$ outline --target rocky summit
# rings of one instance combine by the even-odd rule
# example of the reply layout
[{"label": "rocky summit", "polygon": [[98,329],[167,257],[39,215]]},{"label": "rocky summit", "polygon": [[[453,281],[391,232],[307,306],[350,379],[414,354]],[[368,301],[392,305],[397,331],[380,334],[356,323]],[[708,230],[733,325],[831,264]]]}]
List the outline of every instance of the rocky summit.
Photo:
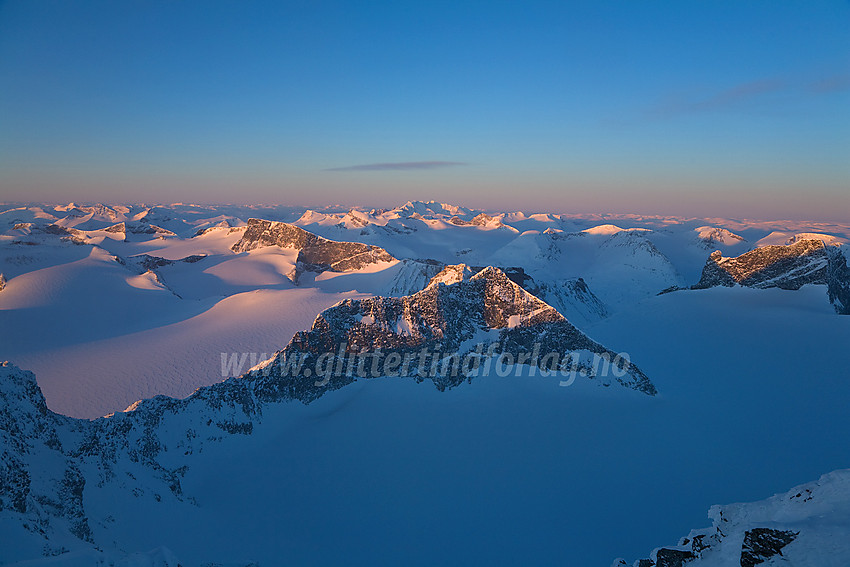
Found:
[{"label": "rocky summit", "polygon": [[241,239],[231,247],[234,252],[245,252],[267,246],[274,246],[298,250],[297,271],[334,271],[338,272],[356,270],[377,262],[391,262],[396,259],[381,247],[354,242],[339,242],[320,237],[294,225],[282,222],[270,221],[252,218],[248,220],[247,226]]},{"label": "rocky summit", "polygon": [[[420,380],[431,379],[440,390],[457,385],[475,374],[479,364],[457,371],[446,371],[446,366],[469,355],[486,356],[500,355],[550,370],[564,370],[564,365],[575,364],[592,379],[596,376],[588,360],[595,356],[609,361],[617,359],[617,354],[588,338],[552,307],[522,288],[498,268],[487,267],[465,280],[466,266],[451,266],[436,276],[424,290],[406,297],[376,297],[343,301],[319,315],[309,331],[297,333],[288,346],[253,374],[263,390],[279,392],[285,397],[311,401],[328,390],[341,387],[355,380],[358,373],[369,377],[399,374],[398,368],[388,369],[391,360],[409,360],[409,366],[400,373]],[[614,382],[653,396],[657,391],[647,376],[636,366],[628,363],[614,375]],[[312,370],[327,352],[333,356],[323,364],[344,370],[317,382]],[[294,366],[300,363],[304,371],[291,376]],[[370,353],[371,361],[361,364],[362,353]],[[599,377],[603,384],[610,384],[609,377]],[[428,352],[429,360],[423,360],[424,352]],[[381,358],[373,356],[379,350]]]},{"label": "rocky summit", "polygon": [[788,245],[769,245],[757,248],[736,257],[723,257],[720,251],[714,251],[706,262],[699,282],[691,289],[703,289],[716,286],[733,286],[737,284],[755,288],[777,288],[795,290],[807,284],[827,285],[829,298],[838,313],[845,314],[850,313],[850,274],[844,254],[839,246],[828,246],[820,239],[800,239]]}]

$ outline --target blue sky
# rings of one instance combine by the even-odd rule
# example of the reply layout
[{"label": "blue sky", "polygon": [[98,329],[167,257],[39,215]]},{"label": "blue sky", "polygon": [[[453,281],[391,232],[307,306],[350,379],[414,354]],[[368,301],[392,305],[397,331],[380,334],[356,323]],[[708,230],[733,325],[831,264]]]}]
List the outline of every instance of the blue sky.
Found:
[{"label": "blue sky", "polygon": [[585,212],[626,212],[762,218],[777,217],[849,220],[850,196],[850,2],[720,2],[284,2],[47,2],[29,0],[0,2],[0,200],[260,202],[272,203],[392,205],[411,199],[434,199],[485,208]]}]

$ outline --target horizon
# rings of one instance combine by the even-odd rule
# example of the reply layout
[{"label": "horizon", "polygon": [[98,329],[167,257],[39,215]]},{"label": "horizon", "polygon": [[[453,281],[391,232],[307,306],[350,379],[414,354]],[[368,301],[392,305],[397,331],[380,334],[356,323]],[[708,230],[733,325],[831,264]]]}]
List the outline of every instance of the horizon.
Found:
[{"label": "horizon", "polygon": [[408,204],[436,204],[467,209],[473,212],[481,212],[498,215],[521,214],[528,216],[546,214],[563,217],[589,220],[593,217],[600,217],[600,220],[611,219],[631,220],[646,219],[673,219],[684,222],[692,220],[762,223],[811,223],[815,226],[832,224],[838,226],[846,224],[847,220],[839,218],[779,217],[764,217],[740,215],[689,215],[637,212],[592,210],[584,211],[565,211],[527,208],[523,209],[502,209],[470,206],[466,203],[449,202],[430,199],[408,199],[404,202],[384,203],[391,206],[367,205],[349,205],[337,203],[323,204],[292,204],[269,202],[225,202],[179,201],[175,202],[159,201],[104,201],[81,200],[65,202],[35,201],[0,201],[0,207],[25,208],[34,206],[57,207],[89,207],[101,205],[109,207],[124,206],[132,207],[163,208],[182,206],[187,207],[213,207],[282,208],[319,212],[325,214],[339,214],[354,210],[367,212],[372,211],[389,211],[403,207]]},{"label": "horizon", "polygon": [[371,207],[416,197],[488,210],[830,221],[846,221],[850,205],[850,9],[848,2],[715,4],[535,3],[519,6],[489,4],[405,6],[379,1],[361,9],[345,3],[153,3],[124,5],[87,1],[71,5],[14,1],[0,3],[0,76],[8,78],[0,92],[0,201],[21,203],[104,202],[276,203],[303,207],[305,202]]}]

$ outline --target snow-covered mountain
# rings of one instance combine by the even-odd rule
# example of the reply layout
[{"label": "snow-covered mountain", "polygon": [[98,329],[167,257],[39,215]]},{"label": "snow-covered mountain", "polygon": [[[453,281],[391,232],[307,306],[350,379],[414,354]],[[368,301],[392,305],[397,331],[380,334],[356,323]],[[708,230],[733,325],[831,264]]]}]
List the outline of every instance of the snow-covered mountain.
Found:
[{"label": "snow-covered mountain", "polygon": [[[712,506],[708,514],[713,526],[709,528],[693,530],[676,545],[654,549],[649,558],[634,561],[633,567],[724,567],[729,566],[754,567],[758,565],[784,565],[820,567],[844,567],[850,563],[850,468],[827,473],[816,481],[800,485],[762,501]],[[611,567],[625,567],[629,564],[623,559],[616,559]]]},{"label": "snow-covered mountain", "polygon": [[[589,377],[595,378],[594,355],[612,362],[618,355],[586,337],[553,308],[525,290],[497,268],[487,267],[467,279],[444,277],[449,272],[462,274],[465,267],[451,266],[436,276],[424,290],[402,298],[378,297],[343,301],[319,315],[308,332],[296,334],[288,346],[263,365],[261,374],[273,382],[275,390],[284,387],[299,399],[313,399],[327,391],[351,383],[356,377],[354,366],[365,365],[360,371],[364,377],[378,377],[401,373],[421,380],[430,379],[441,389],[454,386],[470,378],[482,363],[489,367],[488,357],[510,356],[511,364],[524,360],[542,369],[554,371],[580,366]],[[628,363],[613,379],[609,376],[599,378],[606,385],[614,382],[654,396],[656,389],[640,369]],[[345,369],[318,383],[310,369],[325,352],[334,355],[324,361],[324,366]],[[296,380],[280,385],[281,379],[294,376],[286,373],[292,365],[307,363],[307,375],[295,374]],[[469,369],[462,361],[473,353],[478,355]],[[387,365],[394,356],[397,365],[391,371]],[[374,355],[377,350],[383,355],[378,359]],[[444,369],[453,366],[453,373]]]},{"label": "snow-covered mountain", "polygon": [[[94,417],[126,406],[131,400],[163,393],[181,397],[210,382],[218,369],[217,353],[239,349],[259,354],[273,352],[296,331],[309,326],[317,313],[343,299],[375,295],[403,297],[424,289],[432,277],[447,265],[496,266],[582,329],[592,327],[604,318],[631,309],[666,289],[681,288],[698,280],[712,246],[728,258],[743,254],[751,244],[817,235],[833,255],[850,236],[850,227],[844,225],[613,215],[530,214],[479,210],[432,202],[410,202],[392,209],[367,209],[226,205],[52,205],[0,206],[0,270],[7,282],[0,298],[0,316],[9,332],[0,343],[0,355],[37,371],[50,406],[76,416]],[[850,301],[840,262],[831,262],[828,295],[841,312]],[[166,379],[157,361],[143,352],[156,352],[172,371]],[[125,377],[116,377],[111,367],[133,360]],[[56,321],[80,322],[71,333]]]},{"label": "snow-covered mountain", "polygon": [[[579,324],[592,323],[608,315],[607,307],[592,292],[582,278],[560,280],[556,279],[549,279],[539,282],[525,272],[524,268],[499,266],[499,269],[505,273],[509,279],[533,295],[547,302],[570,321]],[[484,268],[459,264],[446,266],[439,272],[434,274],[429,283],[441,282],[448,284],[468,279]]]},{"label": "snow-covered mountain", "polygon": [[25,372],[7,362],[0,367],[0,434],[4,450],[0,467],[0,508],[6,522],[20,522],[50,554],[70,546],[69,537],[97,545],[84,504],[86,494],[109,483],[131,492],[152,492],[157,502],[165,495],[179,502],[192,497],[185,495],[180,481],[190,466],[173,455],[197,453],[223,435],[249,435],[262,416],[266,404],[293,401],[309,403],[332,391],[354,383],[361,360],[369,359],[361,378],[399,376],[431,381],[441,390],[459,385],[488,370],[496,358],[510,357],[509,365],[532,365],[547,371],[581,370],[581,376],[607,386],[614,382],[652,396],[657,391],[646,375],[630,362],[600,374],[593,363],[594,355],[613,361],[618,355],[586,337],[553,308],[524,290],[497,268],[487,267],[469,278],[448,283],[433,281],[422,291],[407,297],[346,300],[319,314],[309,331],[297,333],[285,348],[246,375],[200,389],[182,401],[162,396],[135,403],[125,411],[94,421],[77,420],[50,412],[32,373]]},{"label": "snow-covered mountain", "polygon": [[723,257],[720,251],[712,252],[704,268],[700,281],[692,288],[701,289],[716,286],[730,286],[739,285],[763,289],[772,287],[795,290],[805,285],[823,285],[827,287],[828,297],[838,313],[847,315],[850,302],[850,270],[843,252],[839,246],[829,246],[819,239],[793,239],[786,245],[765,245],[736,257]]},{"label": "snow-covered mountain", "polygon": [[737,284],[755,288],[778,287],[784,289],[797,289],[806,284],[826,284],[828,257],[824,243],[818,240],[803,240],[787,246],[771,245],[760,247],[734,258],[725,258],[717,251],[713,252],[707,262],[697,286],[703,288],[718,285],[731,286]]},{"label": "snow-covered mountain", "polygon": [[291,279],[297,283],[302,272],[309,271],[320,273],[324,271],[343,272],[360,270],[372,264],[384,262],[394,262],[395,258],[379,247],[353,242],[337,242],[320,237],[288,223],[267,221],[258,219],[249,219],[244,233],[239,241],[231,247],[234,252],[246,252],[268,246],[276,246],[280,248],[291,249],[297,251],[295,271]]},{"label": "snow-covered mountain", "polygon": [[[710,504],[758,499],[847,464],[850,384],[840,354],[850,338],[845,314],[850,303],[849,224],[611,215],[499,212],[431,202],[411,202],[389,209],[216,205],[0,205],[0,359],[14,361],[0,368],[0,564],[32,560],[49,565],[212,565],[343,564],[353,556],[375,564],[608,564],[617,553],[639,558],[660,541],[675,542],[683,527],[700,525]],[[763,564],[806,564],[804,556],[815,545],[841,559],[833,529],[845,530],[840,489],[811,488],[823,495],[793,509],[781,502],[723,507],[723,522],[653,554],[651,560],[713,565],[765,559]],[[696,551],[696,539],[712,547]]]}]

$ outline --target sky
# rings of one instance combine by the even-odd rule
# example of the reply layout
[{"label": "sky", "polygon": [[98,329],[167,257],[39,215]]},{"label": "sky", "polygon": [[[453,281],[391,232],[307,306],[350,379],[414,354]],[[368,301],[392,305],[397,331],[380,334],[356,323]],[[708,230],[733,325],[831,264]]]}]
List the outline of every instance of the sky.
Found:
[{"label": "sky", "polygon": [[850,211],[850,1],[681,1],[490,2],[156,1],[125,2],[0,0],[0,201],[264,203],[327,205],[395,206],[409,199],[435,200],[491,210],[633,213],[848,221]]}]

